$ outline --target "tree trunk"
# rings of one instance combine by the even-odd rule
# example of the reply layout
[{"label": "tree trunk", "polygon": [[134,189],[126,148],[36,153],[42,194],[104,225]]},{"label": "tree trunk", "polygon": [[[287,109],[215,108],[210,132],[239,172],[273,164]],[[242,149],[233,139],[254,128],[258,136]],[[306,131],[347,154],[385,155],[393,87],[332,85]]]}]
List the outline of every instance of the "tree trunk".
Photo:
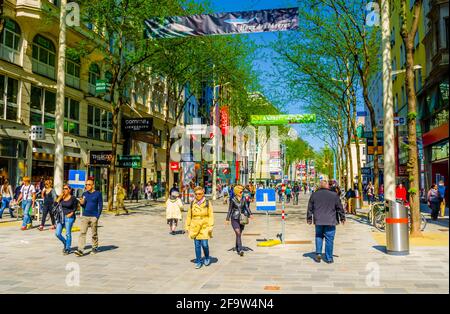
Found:
[{"label": "tree trunk", "polygon": [[411,32],[408,33],[406,15],[406,0],[402,0],[401,4],[403,20],[402,29],[401,33],[406,50],[406,79],[405,84],[408,101],[408,162],[407,166],[409,177],[409,198],[412,222],[410,232],[412,237],[422,237],[421,226],[419,188],[418,149],[417,148],[417,125],[416,121],[417,113],[416,95],[414,81],[415,83],[414,62],[414,39],[417,31],[421,8],[422,1],[416,1],[413,10],[413,20],[411,28]]},{"label": "tree trunk", "polygon": [[166,165],[165,174],[165,198],[166,200],[169,196],[169,190],[170,190],[169,186],[170,166],[169,168],[170,160],[170,129],[168,119],[169,119],[170,105],[170,91],[172,90],[171,86],[172,82],[171,80],[166,79],[165,86],[165,115],[164,128],[166,132],[166,136],[165,167]]},{"label": "tree trunk", "polygon": [[[114,189],[115,185],[116,169],[116,163],[117,149],[119,126],[119,119],[120,109],[122,102],[122,97],[119,96],[119,104],[113,105],[112,116],[112,126],[113,130],[112,137],[112,148],[111,153],[112,157],[109,172],[108,192],[107,196],[108,202],[108,211],[112,211],[113,209]],[[114,96],[112,91],[111,94],[111,100],[114,101]]]}]

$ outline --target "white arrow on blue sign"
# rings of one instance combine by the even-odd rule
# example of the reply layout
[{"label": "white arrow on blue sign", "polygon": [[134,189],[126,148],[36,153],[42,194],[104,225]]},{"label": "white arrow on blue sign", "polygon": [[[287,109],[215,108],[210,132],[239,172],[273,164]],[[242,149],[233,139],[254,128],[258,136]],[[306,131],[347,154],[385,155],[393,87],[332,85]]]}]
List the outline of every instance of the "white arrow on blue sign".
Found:
[{"label": "white arrow on blue sign", "polygon": [[84,188],[87,177],[86,171],[84,170],[69,170],[69,177],[68,184],[69,184],[71,188]]},{"label": "white arrow on blue sign", "polygon": [[276,209],[276,199],[275,190],[271,189],[258,189],[256,192],[256,210],[261,211],[275,211]]}]

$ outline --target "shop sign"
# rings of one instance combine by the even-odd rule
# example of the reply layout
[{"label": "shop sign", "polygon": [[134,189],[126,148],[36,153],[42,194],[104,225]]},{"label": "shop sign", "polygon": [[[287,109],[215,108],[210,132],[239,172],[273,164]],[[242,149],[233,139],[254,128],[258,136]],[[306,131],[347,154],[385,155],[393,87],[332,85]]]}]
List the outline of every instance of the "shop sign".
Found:
[{"label": "shop sign", "polygon": [[126,131],[132,132],[145,131],[152,131],[153,125],[153,119],[151,118],[135,118],[131,119],[123,119],[123,130]]},{"label": "shop sign", "polygon": [[180,168],[180,163],[178,162],[170,162],[170,169],[173,171],[178,171]]},{"label": "shop sign", "polygon": [[112,151],[91,151],[90,154],[90,165],[94,166],[97,165],[104,165],[108,166],[111,164],[112,156]]},{"label": "shop sign", "polygon": [[366,176],[370,176],[372,173],[372,168],[368,167],[362,167],[361,170],[361,174]]},{"label": "shop sign", "polygon": [[109,89],[111,85],[107,80],[96,80],[95,91],[97,95],[106,93]]},{"label": "shop sign", "polygon": [[119,155],[118,158],[118,164],[117,166],[121,168],[128,168],[137,169],[142,168],[142,156],[134,155]]},{"label": "shop sign", "polygon": [[[367,154],[370,155],[374,155],[375,149],[375,147],[373,146],[368,146],[367,149]],[[382,155],[384,153],[383,146],[377,146],[377,153],[378,155]]]},{"label": "shop sign", "polygon": [[218,169],[224,169],[229,168],[229,164],[227,163],[219,163],[218,165]]},{"label": "shop sign", "polygon": [[225,135],[227,133],[230,123],[229,110],[227,106],[222,106],[224,107],[221,107],[219,112],[220,120],[219,126],[223,135]]}]

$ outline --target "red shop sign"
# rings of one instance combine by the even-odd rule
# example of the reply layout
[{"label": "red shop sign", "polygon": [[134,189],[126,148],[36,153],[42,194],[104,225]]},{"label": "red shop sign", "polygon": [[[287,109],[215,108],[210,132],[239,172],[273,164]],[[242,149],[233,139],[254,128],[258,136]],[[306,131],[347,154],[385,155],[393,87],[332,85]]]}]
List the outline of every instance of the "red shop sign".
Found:
[{"label": "red shop sign", "polygon": [[170,169],[173,171],[178,171],[180,168],[179,162],[170,162]]}]

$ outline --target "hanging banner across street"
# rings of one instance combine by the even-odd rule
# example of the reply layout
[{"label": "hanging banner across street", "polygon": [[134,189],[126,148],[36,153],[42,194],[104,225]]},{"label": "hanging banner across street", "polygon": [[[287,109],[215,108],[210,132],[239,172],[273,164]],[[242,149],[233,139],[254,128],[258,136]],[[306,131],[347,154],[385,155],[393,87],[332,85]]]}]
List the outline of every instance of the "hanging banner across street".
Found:
[{"label": "hanging banner across street", "polygon": [[194,15],[182,17],[170,17],[162,19],[148,19],[144,21],[147,29],[146,36],[149,38],[161,39],[159,38],[172,38],[192,36],[217,35],[247,33],[267,32],[293,30],[297,29],[299,20],[298,13],[298,8],[283,8],[281,9],[276,9],[252,11],[222,13]]}]

